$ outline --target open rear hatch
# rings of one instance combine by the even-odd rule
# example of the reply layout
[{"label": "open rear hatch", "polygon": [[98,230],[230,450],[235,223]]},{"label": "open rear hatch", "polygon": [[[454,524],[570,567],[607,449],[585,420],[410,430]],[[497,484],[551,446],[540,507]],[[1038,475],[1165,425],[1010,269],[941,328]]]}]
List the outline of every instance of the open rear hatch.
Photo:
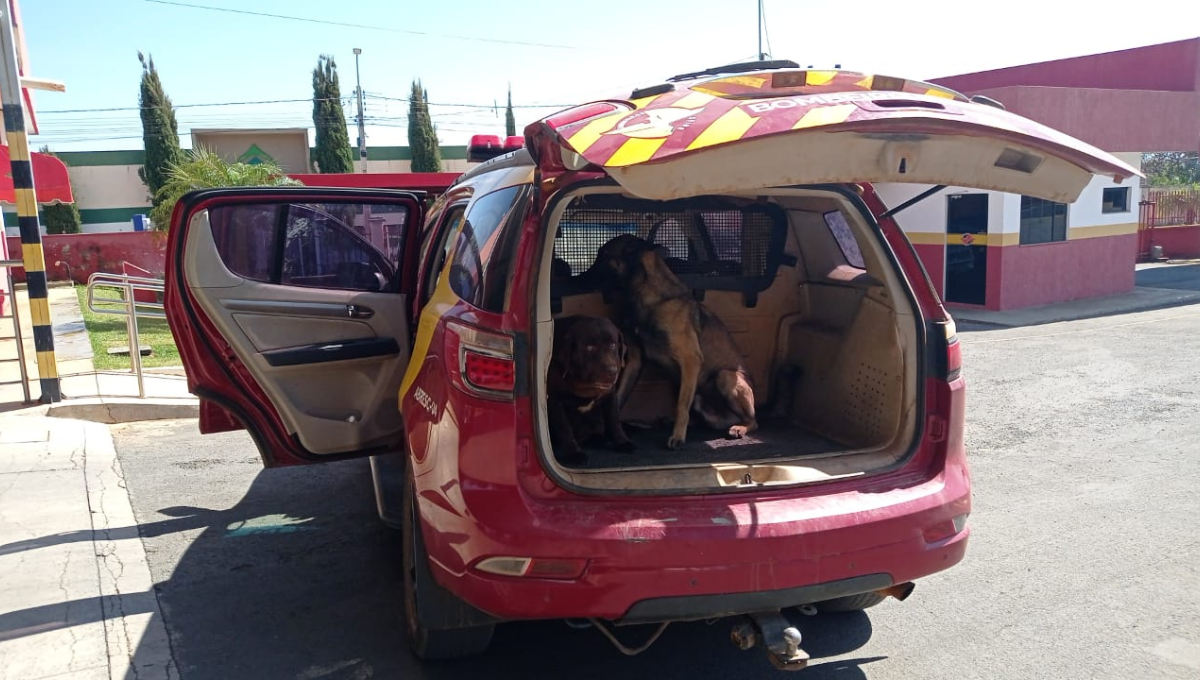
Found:
[{"label": "open rear hatch", "polygon": [[992,104],[975,102],[956,92],[922,82],[848,72],[785,70],[671,83],[647,90],[658,93],[624,100],[606,100],[568,109],[526,128],[527,143],[545,177],[590,166],[602,169],[630,193],[643,198],[668,199],[782,186],[862,182],[888,182],[964,186],[1016,193],[1064,203],[1074,202],[1094,174],[1111,176],[1118,182],[1141,173],[1115,157],[1081,141]]},{"label": "open rear hatch", "polygon": [[[913,272],[902,272],[854,184],[867,182],[963,186],[1022,194],[1059,202],[1074,202],[1095,174],[1121,181],[1141,173],[1108,153],[985,101],[922,82],[856,73],[785,68],[737,75],[692,78],[565,110],[525,128],[527,146],[537,166],[538,181],[554,196],[546,207],[545,293],[538,313],[539,361],[545,362],[554,318],[571,313],[617,317],[602,290],[572,287],[602,244],[619,233],[632,233],[669,251],[672,271],[732,330],[756,382],[756,402],[761,409],[783,387],[795,394],[782,418],[734,447],[693,427],[687,455],[664,455],[655,432],[629,461],[597,451],[587,469],[558,469],[565,481],[576,486],[615,491],[654,491],[818,482],[890,467],[903,460],[922,431],[926,323],[912,299]],[[651,381],[626,404],[623,414],[649,419],[675,396],[668,384]],[[720,285],[724,268],[763,280],[754,290]],[[707,259],[693,243],[715,243]]]}]

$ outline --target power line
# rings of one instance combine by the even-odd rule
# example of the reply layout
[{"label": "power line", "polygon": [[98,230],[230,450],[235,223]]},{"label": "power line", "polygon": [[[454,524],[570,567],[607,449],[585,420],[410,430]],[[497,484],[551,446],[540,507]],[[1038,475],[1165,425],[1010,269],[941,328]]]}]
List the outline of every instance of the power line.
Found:
[{"label": "power line", "polygon": [[[182,104],[172,104],[173,109],[205,107],[287,103],[311,102],[318,101],[333,101],[346,102],[350,97],[331,98],[316,100],[310,97],[301,99],[285,99],[246,101]],[[50,110],[38,111],[38,115],[49,114],[86,113],[131,111],[140,111],[144,109],[152,109],[157,107],[138,107],[121,107],[80,109]]]},{"label": "power line", "polygon": [[168,0],[146,0],[146,2],[204,10],[288,20],[318,24],[360,29],[373,30],[429,37],[445,38],[462,40],[570,50],[579,49],[573,46],[469,36],[424,32],[377,25],[370,25],[276,14],[179,2]]},{"label": "power line", "polygon": [[[492,110],[498,107],[494,104],[441,103],[431,102],[424,102],[428,106],[459,107],[465,108],[484,109]],[[530,105],[514,105],[513,109],[566,108],[571,105],[563,104],[534,104]],[[366,97],[389,101],[411,103],[411,98],[402,98],[392,97],[376,94],[366,93]]]},{"label": "power line", "polygon": [[[288,103],[311,103],[315,101],[338,101],[344,104],[350,104],[351,96],[316,100],[312,98],[237,101],[182,104],[172,104],[173,109],[271,104]],[[156,107],[118,107],[79,109],[50,110],[38,111],[38,115],[118,112],[139,111]],[[426,102],[426,106],[470,108],[491,110],[497,107],[493,104],[448,103]],[[388,101],[410,103],[410,98],[388,96],[366,92],[365,97]],[[514,105],[513,109],[567,108],[567,104],[533,104],[531,105]]]}]

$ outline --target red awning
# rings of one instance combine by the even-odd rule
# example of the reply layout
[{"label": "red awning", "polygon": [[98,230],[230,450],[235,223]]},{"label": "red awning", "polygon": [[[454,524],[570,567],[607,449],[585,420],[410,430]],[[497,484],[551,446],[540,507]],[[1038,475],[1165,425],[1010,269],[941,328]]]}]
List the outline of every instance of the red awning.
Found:
[{"label": "red awning", "polygon": [[[31,155],[37,201],[41,204],[74,203],[67,167],[58,159],[34,151]],[[0,146],[0,203],[15,204],[15,198],[8,146]]]}]

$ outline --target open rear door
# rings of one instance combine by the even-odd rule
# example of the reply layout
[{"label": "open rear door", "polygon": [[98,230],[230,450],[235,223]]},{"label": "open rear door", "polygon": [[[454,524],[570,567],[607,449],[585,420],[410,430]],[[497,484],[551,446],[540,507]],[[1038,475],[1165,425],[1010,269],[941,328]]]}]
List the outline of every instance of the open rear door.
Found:
[{"label": "open rear door", "polygon": [[858,73],[783,69],[665,84],[628,100],[607,100],[569,109],[530,126],[525,135],[543,173],[601,168],[633,195],[654,199],[671,199],[704,194],[754,190],[767,187],[832,183],[883,182],[962,186],[1016,193],[1064,203],[1074,202],[1095,173],[1121,180],[1141,173],[1111,155],[1074,138],[1003,109],[927,83]]},{"label": "open rear door", "polygon": [[267,466],[309,463],[382,453],[397,446],[403,431],[396,397],[410,351],[409,297],[413,287],[416,245],[422,223],[422,198],[406,191],[285,188],[205,190],[187,195],[176,207],[169,235],[165,307],[193,391],[202,400],[200,430],[206,433],[245,427],[251,431]]}]

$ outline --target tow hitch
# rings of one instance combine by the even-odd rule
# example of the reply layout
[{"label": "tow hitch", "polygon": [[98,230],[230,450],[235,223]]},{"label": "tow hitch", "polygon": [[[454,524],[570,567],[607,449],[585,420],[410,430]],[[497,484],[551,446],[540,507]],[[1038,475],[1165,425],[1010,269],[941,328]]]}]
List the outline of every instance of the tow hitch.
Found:
[{"label": "tow hitch", "polygon": [[747,615],[745,619],[736,624],[731,631],[731,639],[738,648],[745,650],[758,646],[763,647],[773,665],[782,670],[800,670],[806,667],[810,658],[808,653],[800,649],[801,633],[778,611],[766,611]]}]

